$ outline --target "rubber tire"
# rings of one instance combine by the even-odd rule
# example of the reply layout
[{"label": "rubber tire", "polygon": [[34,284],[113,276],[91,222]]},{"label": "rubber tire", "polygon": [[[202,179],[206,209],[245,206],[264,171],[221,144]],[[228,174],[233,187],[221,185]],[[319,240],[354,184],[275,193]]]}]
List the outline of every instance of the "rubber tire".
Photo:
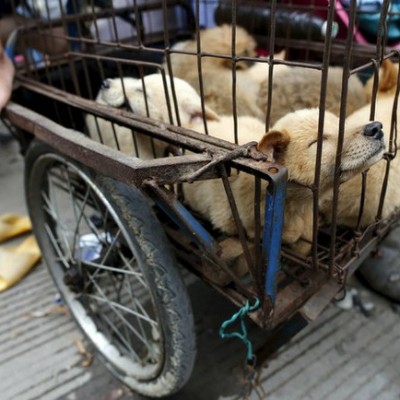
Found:
[{"label": "rubber tire", "polygon": [[[43,210],[38,189],[38,183],[45,174],[45,169],[41,165],[41,157],[49,153],[62,157],[66,162],[71,163],[92,177],[95,183],[106,197],[129,232],[130,238],[136,249],[136,258],[140,259],[139,264],[145,266],[142,270],[151,291],[151,295],[155,305],[164,339],[164,362],[158,376],[151,380],[145,381],[140,381],[124,374],[121,370],[116,371],[113,365],[101,356],[103,362],[113,374],[127,386],[143,395],[154,397],[162,397],[176,392],[183,387],[191,375],[196,355],[196,348],[194,328],[194,321],[189,297],[177,266],[177,262],[164,232],[151,207],[147,198],[139,189],[130,187],[120,182],[91,172],[85,167],[60,154],[44,143],[34,140],[29,148],[25,158],[25,179],[26,199],[35,234],[45,260],[49,251],[53,252],[43,228],[44,214],[40,215],[37,210]],[[52,265],[48,264],[49,271],[53,276]],[[67,288],[59,288],[61,293]]]}]

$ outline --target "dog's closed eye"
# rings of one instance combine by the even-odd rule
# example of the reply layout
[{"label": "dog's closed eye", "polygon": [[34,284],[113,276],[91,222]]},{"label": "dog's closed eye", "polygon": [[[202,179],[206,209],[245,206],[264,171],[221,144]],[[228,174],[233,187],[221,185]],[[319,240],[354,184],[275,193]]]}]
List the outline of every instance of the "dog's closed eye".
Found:
[{"label": "dog's closed eye", "polygon": [[[318,143],[318,140],[320,139],[316,138],[315,140],[311,141],[308,145],[308,147],[310,147],[314,144]],[[322,138],[323,142],[325,140],[328,140],[328,136],[327,135],[323,135]]]}]

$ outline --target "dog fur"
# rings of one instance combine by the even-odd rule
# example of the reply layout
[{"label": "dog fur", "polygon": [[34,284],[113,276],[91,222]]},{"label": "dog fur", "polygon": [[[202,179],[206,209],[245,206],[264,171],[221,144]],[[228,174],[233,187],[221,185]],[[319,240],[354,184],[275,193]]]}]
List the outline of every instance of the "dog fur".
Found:
[{"label": "dog fur", "polygon": [[[240,118],[241,123],[239,127],[241,144],[254,140],[259,141],[258,148],[276,162],[288,168],[289,182],[285,206],[285,215],[282,240],[297,252],[306,254],[311,250],[313,210],[313,199],[311,190],[301,185],[313,185],[314,179],[319,109],[307,109],[288,114],[277,122],[273,128],[262,137],[263,125],[254,118]],[[236,229],[221,180],[198,181],[184,187],[185,199],[191,207],[212,222],[213,226],[230,235],[236,234]],[[367,139],[363,134],[364,127],[359,125],[346,132],[342,156],[342,180],[348,179],[380,159],[383,153],[383,142]],[[248,236],[253,239],[255,233],[254,218],[254,176],[244,173],[233,175],[229,178],[242,222]],[[333,183],[339,119],[328,111],[325,116],[324,142],[322,155],[321,182],[320,192],[324,193],[330,190]],[[227,140],[227,132],[232,132],[233,126],[230,118],[221,117],[220,121],[210,122],[209,127],[213,135]],[[380,154],[369,157],[381,148]],[[201,131],[201,126],[192,127]],[[264,199],[266,187],[261,195]]]},{"label": "dog fur", "polygon": [[[212,28],[205,29],[200,31],[200,44],[202,53],[211,53],[226,57],[210,57],[206,56],[202,57],[202,66],[203,70],[216,71],[226,70],[231,71],[232,67],[232,60],[228,56],[232,57],[232,26],[228,25],[222,25]],[[197,41],[194,39],[176,43],[172,48],[172,51],[177,50],[187,52],[191,54],[171,53],[170,58],[173,72],[175,77],[183,77],[189,72],[193,70],[197,70]],[[252,36],[248,34],[244,28],[237,26],[235,31],[236,35],[235,49],[236,57],[256,57],[256,43]],[[251,65],[245,61],[240,61],[236,63],[236,69],[241,70],[247,70]]]},{"label": "dog fur", "polygon": [[[362,186],[362,175],[357,175],[352,179],[342,184],[339,189],[339,199],[337,211],[337,224],[353,228],[357,226],[359,216]],[[387,164],[387,160],[383,159],[369,169],[366,180],[366,194],[363,212],[360,222],[360,227],[365,227],[375,222],[378,210]],[[400,158],[397,154],[391,162],[388,181],[382,213],[382,218],[387,219],[394,213],[399,210],[400,204],[400,190],[399,186],[400,178]],[[389,132],[391,126],[391,122],[394,103],[393,102],[394,98],[389,95],[381,97],[378,97],[376,103],[375,118],[381,121],[385,130]],[[320,211],[323,218],[327,223],[331,223],[332,213],[332,192],[330,192],[320,201]],[[357,123],[357,121],[368,119],[370,114],[370,105],[368,105],[349,116],[348,119],[349,123]],[[400,110],[397,106],[397,121],[400,117]]]},{"label": "dog fur", "polygon": [[[203,85],[203,96],[206,104],[220,115],[233,115],[232,92],[233,74],[232,69],[234,65],[232,61],[232,26],[224,25],[200,31],[201,52],[220,55],[220,57],[202,56],[201,61],[201,73]],[[263,112],[255,103],[260,88],[259,75],[262,67],[244,61],[240,61],[235,64],[236,72],[236,105],[237,115],[253,116],[262,119],[264,118]],[[200,82],[198,69],[197,46],[196,39],[177,43],[172,47],[173,51],[185,51],[191,54],[176,53],[172,52],[170,56],[172,75],[183,79],[190,83],[200,94]],[[238,26],[236,30],[236,43],[235,52],[236,57],[255,57],[256,42],[244,29]],[[166,61],[163,68],[169,72]]]},{"label": "dog fur", "polygon": [[[166,94],[164,88],[164,82],[161,74],[152,74],[144,77],[143,81],[137,78],[122,78],[106,79],[96,98],[96,102],[118,108],[128,105],[131,111],[140,115],[149,117],[160,122],[177,124],[179,115],[180,125],[188,128],[199,121],[203,121],[203,117],[208,120],[219,120],[218,115],[209,108],[205,106],[205,115],[203,116],[200,97],[190,85],[181,79],[175,78],[174,83],[175,91],[177,96],[178,112],[174,109],[172,90],[169,77],[166,77]],[[149,137],[108,121],[91,115],[86,115],[86,127],[92,139],[102,142],[109,147],[116,148],[127,154],[132,154],[143,159],[152,159],[156,157],[162,157],[167,146],[166,143]],[[167,98],[171,108],[172,121],[170,118],[167,103]],[[145,97],[149,99],[146,105]]]},{"label": "dog fur", "polygon": [[[239,143],[243,144],[252,141],[259,141],[258,149],[267,154],[269,159],[287,167],[289,171],[289,180],[297,182],[289,185],[287,193],[283,240],[297,251],[306,254],[310,249],[310,243],[312,236],[312,194],[310,189],[300,185],[312,185],[314,180],[318,119],[319,113],[318,108],[291,113],[279,120],[271,131],[264,135],[264,123],[253,117],[238,117],[238,129]],[[229,235],[237,234],[221,179],[216,179],[197,182],[183,185],[185,200],[190,207],[209,219],[215,228]],[[342,159],[343,179],[348,179],[363,170],[378,159],[379,155],[372,156],[383,144],[379,141],[367,140],[363,135],[363,125],[350,130],[345,138]],[[254,176],[242,172],[238,174],[234,172],[229,179],[243,224],[249,238],[254,238]],[[324,142],[322,155],[321,188],[323,192],[330,190],[333,182],[333,169],[335,164],[338,126],[338,118],[327,112],[325,116]],[[186,116],[181,120],[183,125],[199,132],[204,132],[204,123],[199,118],[198,96],[188,83],[174,79],[179,108]],[[160,94],[160,74],[157,79],[145,77],[146,91],[148,97],[147,106],[151,117],[166,122],[168,114],[165,101]],[[125,77],[124,84],[126,97],[133,112],[143,116],[147,116],[146,105],[141,81]],[[107,82],[97,97],[99,102],[118,107],[126,101],[122,88],[122,81],[118,78]],[[209,109],[208,126],[211,135],[223,139],[232,141],[233,119],[229,116],[218,117]],[[147,142],[142,142],[145,136],[141,135],[137,137],[138,144],[147,158],[154,157]],[[101,133],[106,144],[106,136],[113,137],[112,131],[106,120]],[[87,125],[95,129],[92,119]],[[129,129],[127,138],[132,141]]]},{"label": "dog fur", "polygon": [[[313,69],[298,67],[279,66],[276,74],[274,73],[272,88],[273,101],[271,107],[271,111],[270,124],[274,124],[277,120],[290,112],[305,108],[319,107],[320,97],[321,71]],[[341,103],[342,77],[343,69],[339,67],[330,67],[328,75],[325,109],[339,116]],[[361,81],[354,75],[349,77],[348,85],[347,108],[346,115],[349,115],[369,102]],[[257,102],[259,108],[265,113],[267,109],[268,101],[268,79],[266,79],[261,86]]]},{"label": "dog fur", "polygon": [[[382,63],[381,67],[379,69],[379,73],[377,93],[377,97],[388,96],[392,97],[396,94],[398,80],[399,70],[399,63],[394,63],[389,59],[385,59]],[[373,93],[373,88],[375,77],[374,75],[365,83],[365,90],[368,100],[371,101]]]}]

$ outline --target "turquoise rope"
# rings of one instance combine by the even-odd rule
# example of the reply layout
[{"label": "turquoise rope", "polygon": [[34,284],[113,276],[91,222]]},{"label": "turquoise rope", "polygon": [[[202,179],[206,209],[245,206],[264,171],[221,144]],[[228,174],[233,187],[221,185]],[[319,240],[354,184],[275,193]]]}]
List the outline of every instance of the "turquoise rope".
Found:
[{"label": "turquoise rope", "polygon": [[[253,359],[252,343],[248,338],[247,328],[245,322],[245,317],[247,313],[254,311],[259,307],[260,302],[258,298],[256,298],[254,305],[250,305],[249,301],[247,300],[245,305],[239,309],[240,310],[236,313],[229,319],[223,322],[220,327],[219,334],[222,339],[227,338],[237,338],[243,341],[247,348],[247,360],[250,361]],[[240,322],[241,332],[231,332],[227,333],[226,329],[236,321],[239,319],[240,317]]]}]

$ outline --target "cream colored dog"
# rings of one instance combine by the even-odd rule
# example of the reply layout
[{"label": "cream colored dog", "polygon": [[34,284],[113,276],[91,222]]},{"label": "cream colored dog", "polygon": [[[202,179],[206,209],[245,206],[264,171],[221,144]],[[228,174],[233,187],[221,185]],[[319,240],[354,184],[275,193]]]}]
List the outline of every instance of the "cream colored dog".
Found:
[{"label": "cream colored dog", "polygon": [[[272,87],[272,98],[270,123],[273,124],[280,118],[290,112],[305,108],[319,107],[320,99],[321,77],[321,71],[300,67],[287,67],[279,66],[276,75],[274,72]],[[341,103],[342,77],[343,69],[339,67],[330,67],[328,75],[325,109],[339,116]],[[368,103],[367,95],[360,80],[356,76],[352,75],[349,79],[348,84],[347,109],[346,116],[350,114]],[[265,112],[268,105],[268,79],[265,79],[261,86],[257,102],[259,108]]]},{"label": "cream colored dog", "polygon": [[[296,183],[289,185],[287,193],[283,240],[297,251],[304,253],[309,252],[312,235],[312,194],[310,189],[304,186],[313,185],[314,177],[319,110],[315,109],[298,111],[288,115],[278,121],[272,130],[264,135],[264,124],[253,117],[238,117],[239,144],[251,141],[259,141],[258,149],[268,155],[270,160],[286,166],[289,171],[289,180]],[[124,79],[126,97],[123,93],[121,79],[107,80],[98,96],[99,101],[117,107],[125,103],[127,99],[131,109],[142,116],[149,114],[160,121],[168,122],[167,104],[160,94],[163,90],[160,86],[160,74],[157,79],[145,77],[147,102],[145,102],[142,81],[129,78]],[[215,179],[183,185],[186,203],[212,222],[214,227],[229,235],[233,235],[237,233],[221,180]],[[383,152],[383,144],[380,130],[374,138],[368,134],[371,125],[362,125],[347,132],[344,143],[341,168],[343,180],[348,179],[366,168],[379,159]],[[240,216],[249,239],[254,237],[254,176],[242,172],[239,174],[235,173],[229,178]],[[321,191],[325,192],[332,188],[338,127],[338,118],[326,112],[321,174]],[[180,80],[175,86],[180,110],[185,110],[186,117],[182,120],[182,125],[204,133],[204,124],[198,120],[198,107],[194,107],[189,97],[198,98],[189,85]],[[209,131],[212,136],[231,141],[234,128],[232,118],[228,116],[217,117],[209,109]],[[140,135],[137,139],[146,157],[151,158],[153,155],[146,141],[141,143],[144,136]],[[102,127],[101,133],[105,143],[108,135],[111,139],[114,135],[107,122]],[[96,128],[93,122],[89,121],[88,127]]]},{"label": "cream colored dog", "polygon": [[[337,224],[356,228],[359,216],[362,187],[362,175],[357,176],[341,185],[339,189],[339,199],[337,213]],[[366,194],[361,222],[361,227],[373,224],[376,220],[387,164],[387,160],[382,160],[370,168],[367,174],[366,185]],[[397,153],[390,165],[388,183],[382,213],[382,218],[387,219],[400,208],[400,158]],[[385,96],[377,98],[375,117],[381,121],[385,129],[389,132],[391,126],[391,122],[393,109],[393,97],[389,96]],[[328,223],[331,222],[332,212],[332,193],[329,193],[327,197],[323,198],[320,205],[321,214]],[[368,105],[349,116],[347,120],[349,124],[356,124],[361,120],[369,119],[370,111],[370,105]],[[396,111],[398,122],[400,117],[399,107]]]},{"label": "cream colored dog", "polygon": [[[227,70],[231,71],[232,67],[232,37],[233,31],[231,25],[222,25],[217,27],[205,29],[200,31],[200,45],[202,53],[213,53],[215,57],[204,56],[202,61],[202,66],[204,70],[216,71]],[[170,58],[174,75],[179,77],[184,76],[193,70],[197,70],[197,44],[196,39],[179,42],[172,47],[171,50],[178,50],[186,52],[190,54],[172,53]],[[236,57],[256,57],[256,41],[244,29],[237,25],[236,29],[235,52]],[[245,61],[240,61],[236,63],[237,70],[246,70],[252,65]]]},{"label": "cream colored dog", "polygon": [[[233,115],[232,88],[233,77],[232,72],[234,65],[232,61],[232,26],[223,25],[200,31],[201,52],[216,55],[212,57],[206,55],[201,58],[201,74],[203,85],[203,96],[207,105],[221,115]],[[268,71],[264,64],[260,68],[245,61],[240,61],[235,64],[236,72],[236,105],[237,115],[253,116],[262,119],[264,118],[263,112],[257,105],[255,100],[260,89],[259,78],[259,71]],[[188,40],[174,45],[170,56],[172,75],[183,79],[190,83],[200,94],[200,82],[198,69],[197,44],[196,40]],[[256,42],[242,27],[236,27],[235,57],[255,57]],[[167,62],[164,62],[164,68],[168,72]],[[174,51],[183,51],[188,53],[174,53]]]},{"label": "cream colored dog", "polygon": [[[313,202],[311,190],[305,186],[313,185],[316,159],[316,150],[319,109],[307,109],[288,114],[277,122],[271,130],[263,136],[258,145],[258,149],[274,161],[288,168],[289,182],[285,206],[285,213],[282,242],[290,245],[294,250],[306,255],[311,249],[313,212],[312,211]],[[236,234],[236,229],[221,180],[200,181],[184,187],[185,198],[189,205],[212,222],[215,227],[230,235]],[[341,179],[345,181],[382,158],[384,146],[380,129],[374,136],[369,134],[372,124],[359,125],[346,131],[342,155],[341,170]],[[237,202],[238,211],[248,236],[253,239],[255,233],[254,216],[254,176],[241,173],[230,176],[231,187]],[[325,115],[324,141],[321,164],[320,194],[331,190],[333,184],[339,119],[328,111]],[[241,143],[260,140],[263,130],[263,125],[253,118],[240,118]],[[226,140],[233,129],[231,119],[223,118],[219,121],[209,123],[209,128],[213,135]],[[265,188],[262,196],[265,197]]]}]

